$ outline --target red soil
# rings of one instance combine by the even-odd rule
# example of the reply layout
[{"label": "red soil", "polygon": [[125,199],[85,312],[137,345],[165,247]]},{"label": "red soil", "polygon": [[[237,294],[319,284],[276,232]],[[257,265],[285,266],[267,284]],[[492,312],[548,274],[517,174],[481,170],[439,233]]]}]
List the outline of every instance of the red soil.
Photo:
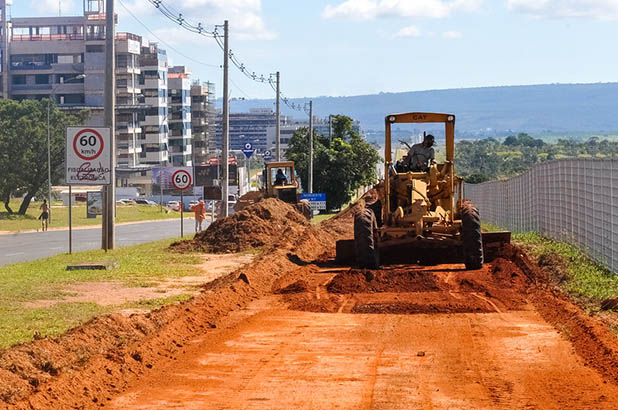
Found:
[{"label": "red soil", "polygon": [[180,252],[187,251],[196,251],[214,253],[239,252],[255,248],[275,246],[281,246],[296,240],[301,236],[309,223],[304,216],[297,211],[293,206],[273,198],[269,198],[251,205],[240,211],[226,218],[218,220],[211,224],[208,229],[195,235],[193,240],[177,242],[169,246],[172,250]]},{"label": "red soil", "polygon": [[[417,313],[500,312],[535,308],[547,321],[563,332],[586,363],[618,385],[618,340],[606,328],[548,285],[542,272],[517,247],[507,246],[498,258],[476,271],[465,271],[462,265],[441,265],[432,267],[396,266],[373,271],[337,270],[324,255],[332,256],[336,240],[350,237],[352,224],[349,218],[342,216],[316,226],[309,226],[294,209],[265,200],[252,210],[247,208],[216,226],[211,232],[193,240],[193,245],[223,251],[259,245],[244,237],[258,236],[267,249],[254,263],[212,283],[200,295],[185,303],[169,306],[147,314],[114,315],[97,318],[59,337],[34,341],[0,352],[0,408],[38,409],[55,408],[92,408],[99,407],[159,369],[168,368],[186,353],[189,343],[199,339],[208,339],[217,327],[229,326],[233,318],[229,313],[241,309],[251,302],[277,292],[281,293],[289,308],[321,312],[388,313],[406,314]],[[279,216],[285,211],[289,219],[284,223]],[[233,243],[238,240],[244,243],[235,248]]]}]

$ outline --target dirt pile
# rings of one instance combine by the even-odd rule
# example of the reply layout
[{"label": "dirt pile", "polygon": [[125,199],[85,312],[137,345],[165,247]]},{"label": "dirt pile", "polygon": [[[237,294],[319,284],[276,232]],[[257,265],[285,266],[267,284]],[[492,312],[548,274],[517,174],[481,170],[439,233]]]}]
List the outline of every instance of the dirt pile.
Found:
[{"label": "dirt pile", "polygon": [[280,289],[276,291],[276,293],[283,294],[291,294],[304,292],[308,290],[308,286],[306,281],[302,280],[298,280],[291,284]]},{"label": "dirt pile", "polygon": [[[111,398],[125,390],[151,369],[169,364],[185,352],[185,345],[196,338],[205,337],[215,328],[225,326],[231,319],[229,313],[241,309],[253,300],[260,298],[306,277],[326,254],[334,252],[335,241],[351,235],[351,224],[344,218],[315,226],[309,226],[302,216],[287,204],[266,200],[259,203],[253,212],[240,212],[227,222],[220,223],[223,228],[235,220],[236,227],[244,227],[247,220],[261,224],[268,234],[278,237],[267,239],[262,232],[262,242],[276,245],[269,248],[252,263],[225,277],[216,280],[190,301],[165,307],[147,314],[135,314],[128,316],[120,314],[99,317],[56,338],[48,338],[27,343],[0,352],[0,409],[98,408],[111,402]],[[222,234],[216,238],[229,245],[234,236]]]},{"label": "dirt pile", "polygon": [[226,218],[215,221],[207,230],[196,234],[192,240],[177,242],[171,245],[170,249],[180,252],[187,251],[194,251],[212,253],[239,252],[261,247],[282,246],[299,238],[310,223],[292,206],[273,197],[248,206],[242,210]]},{"label": "dirt pile", "polygon": [[339,274],[326,286],[329,293],[365,293],[388,292],[412,292],[435,291],[438,289],[434,275],[431,271],[414,270],[403,268],[389,268],[377,271],[352,269],[350,271]]}]

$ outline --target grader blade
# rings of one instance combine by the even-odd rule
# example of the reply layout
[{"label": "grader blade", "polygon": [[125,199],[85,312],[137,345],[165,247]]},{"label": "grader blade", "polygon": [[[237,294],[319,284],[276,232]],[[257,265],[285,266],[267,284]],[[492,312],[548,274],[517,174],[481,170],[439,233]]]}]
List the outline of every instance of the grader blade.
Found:
[{"label": "grader blade", "polygon": [[510,243],[511,239],[511,232],[504,231],[502,232],[482,232],[482,241],[484,246],[501,247],[505,244]]}]

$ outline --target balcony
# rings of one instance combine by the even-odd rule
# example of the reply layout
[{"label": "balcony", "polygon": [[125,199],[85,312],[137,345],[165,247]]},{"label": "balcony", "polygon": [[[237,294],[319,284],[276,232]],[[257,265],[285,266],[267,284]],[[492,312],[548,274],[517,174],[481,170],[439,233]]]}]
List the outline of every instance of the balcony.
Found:
[{"label": "balcony", "polygon": [[78,40],[84,40],[84,35],[80,33],[76,33],[74,34],[41,34],[37,35],[33,34],[18,35],[14,35],[11,37],[11,41],[55,41]]},{"label": "balcony", "polygon": [[208,123],[207,119],[203,118],[192,118],[192,119],[191,123],[193,127],[201,126],[205,126],[209,124]]},{"label": "balcony", "polygon": [[141,43],[142,39],[140,36],[130,33],[125,32],[121,32],[116,34],[116,40],[132,40],[137,41]]},{"label": "balcony", "polygon": [[51,91],[52,89],[52,84],[12,84],[10,89],[17,91],[42,91],[47,90]]}]

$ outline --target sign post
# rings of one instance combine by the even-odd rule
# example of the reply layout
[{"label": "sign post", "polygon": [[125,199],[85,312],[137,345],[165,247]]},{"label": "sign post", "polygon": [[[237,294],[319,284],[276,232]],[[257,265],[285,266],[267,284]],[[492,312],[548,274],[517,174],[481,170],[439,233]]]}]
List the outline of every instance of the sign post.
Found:
[{"label": "sign post", "polygon": [[[66,143],[65,178],[69,188],[69,254],[72,249],[71,199],[72,191],[72,185],[108,185],[112,182],[111,134],[109,128],[80,127],[68,127],[66,133]],[[107,243],[103,242],[103,249],[108,250]]]},{"label": "sign post", "polygon": [[245,166],[246,164],[247,174],[248,184],[247,191],[251,191],[251,187],[250,166],[250,159],[255,150],[250,142],[246,142],[248,143],[245,143],[242,151],[245,155],[246,157]]},{"label": "sign post", "polygon": [[180,210],[181,216],[181,237],[184,236],[183,216],[184,202],[183,204],[184,198],[183,192],[187,189],[192,186],[193,179],[192,174],[192,170],[189,166],[185,168],[178,168],[173,171],[172,176],[172,185],[181,192]]},{"label": "sign post", "polygon": [[69,254],[72,254],[72,185],[69,185],[69,217],[68,215],[69,221]]}]

